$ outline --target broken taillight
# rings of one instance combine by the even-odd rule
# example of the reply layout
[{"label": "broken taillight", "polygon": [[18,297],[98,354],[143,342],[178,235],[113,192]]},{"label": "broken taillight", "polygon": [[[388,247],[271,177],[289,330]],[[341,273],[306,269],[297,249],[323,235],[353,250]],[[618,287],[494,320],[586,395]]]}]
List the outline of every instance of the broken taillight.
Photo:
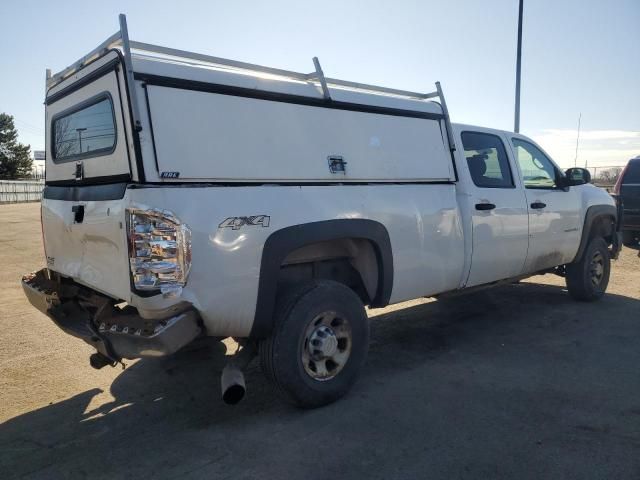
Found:
[{"label": "broken taillight", "polygon": [[174,214],[166,210],[154,209],[127,209],[127,221],[130,269],[133,284],[136,290],[147,291],[158,291],[166,295],[179,295],[183,287],[186,283],[191,265],[191,231],[187,225],[180,222]]}]

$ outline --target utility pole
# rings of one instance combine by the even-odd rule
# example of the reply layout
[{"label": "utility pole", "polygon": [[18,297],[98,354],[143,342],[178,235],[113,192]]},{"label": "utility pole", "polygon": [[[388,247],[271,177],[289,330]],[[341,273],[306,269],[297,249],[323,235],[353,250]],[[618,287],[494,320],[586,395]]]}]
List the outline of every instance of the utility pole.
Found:
[{"label": "utility pole", "polygon": [[78,153],[82,153],[82,132],[87,130],[87,128],[85,127],[83,128],[76,128],[77,133],[78,131],[79,143],[79,148],[80,152]]},{"label": "utility pole", "polygon": [[523,0],[519,0],[518,34],[517,51],[516,78],[515,103],[514,132],[519,133],[520,127],[520,93],[521,71],[521,61],[522,39],[523,6]]},{"label": "utility pole", "polygon": [[578,153],[579,139],[581,123],[581,113],[579,114],[578,125],[577,135],[576,146],[576,150],[574,162],[574,167],[577,167],[577,159]]}]

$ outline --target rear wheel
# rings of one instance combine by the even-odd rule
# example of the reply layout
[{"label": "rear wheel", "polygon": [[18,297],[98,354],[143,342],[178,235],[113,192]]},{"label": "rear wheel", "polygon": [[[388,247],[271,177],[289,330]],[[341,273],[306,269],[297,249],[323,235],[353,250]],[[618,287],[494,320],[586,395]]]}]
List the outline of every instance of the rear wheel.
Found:
[{"label": "rear wheel", "polygon": [[593,301],[601,297],[605,292],[608,285],[610,273],[610,257],[608,245],[603,238],[598,237],[592,239],[589,243],[580,260],[566,266],[566,282],[569,293],[574,299],[582,301]]},{"label": "rear wheel", "polygon": [[263,371],[288,401],[300,407],[311,408],[331,403],[344,395],[354,383],[366,360],[369,338],[369,323],[361,300],[351,289],[344,285],[333,281],[315,281],[286,291],[279,297],[275,315],[274,329],[270,337],[260,342],[260,354]]}]

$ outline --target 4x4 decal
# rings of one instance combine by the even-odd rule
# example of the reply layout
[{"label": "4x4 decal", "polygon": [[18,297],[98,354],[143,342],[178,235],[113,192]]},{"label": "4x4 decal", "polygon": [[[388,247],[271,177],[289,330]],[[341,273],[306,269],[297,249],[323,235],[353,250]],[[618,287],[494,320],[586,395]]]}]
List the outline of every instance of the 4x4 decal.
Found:
[{"label": "4x4 decal", "polygon": [[270,222],[270,216],[266,215],[258,215],[254,216],[249,216],[229,217],[224,220],[219,224],[218,228],[232,228],[233,230],[237,230],[246,225],[251,226],[257,226],[268,227]]}]

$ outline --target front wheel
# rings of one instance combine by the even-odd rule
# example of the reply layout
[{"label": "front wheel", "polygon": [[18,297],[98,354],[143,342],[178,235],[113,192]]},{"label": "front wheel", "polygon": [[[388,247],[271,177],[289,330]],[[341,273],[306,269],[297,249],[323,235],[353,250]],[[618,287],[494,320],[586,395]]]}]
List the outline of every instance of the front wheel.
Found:
[{"label": "front wheel", "polygon": [[270,337],[260,342],[260,354],[262,369],[287,400],[301,408],[314,408],[333,402],[345,394],[355,381],[365,362],[368,349],[369,335],[369,322],[361,300],[354,291],[342,284],[331,281],[316,281],[287,290],[279,297],[274,320],[274,329]]},{"label": "front wheel", "polygon": [[609,282],[611,261],[608,246],[604,239],[599,237],[591,239],[580,260],[566,266],[566,282],[569,293],[574,299],[581,301],[593,301],[598,299],[604,295]]}]

